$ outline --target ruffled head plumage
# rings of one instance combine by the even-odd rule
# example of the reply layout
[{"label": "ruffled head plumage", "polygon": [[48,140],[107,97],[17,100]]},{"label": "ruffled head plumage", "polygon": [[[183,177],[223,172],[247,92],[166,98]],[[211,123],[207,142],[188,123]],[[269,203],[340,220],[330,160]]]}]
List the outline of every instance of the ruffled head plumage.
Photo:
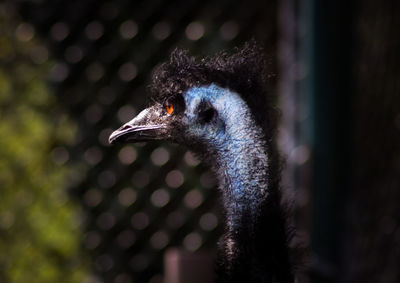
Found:
[{"label": "ruffled head plumage", "polygon": [[223,52],[211,57],[206,57],[200,60],[189,55],[188,51],[180,49],[175,49],[172,53],[168,62],[162,64],[156,68],[153,74],[153,78],[150,88],[153,100],[162,103],[169,99],[174,98],[182,94],[190,88],[209,85],[213,83],[223,88],[227,88],[238,93],[246,102],[252,111],[254,118],[259,125],[266,130],[268,136],[273,135],[276,127],[276,110],[273,106],[273,98],[271,94],[267,94],[267,90],[266,86],[268,77],[264,53],[262,48],[254,42],[250,42],[245,44],[242,48],[236,48],[233,53]]}]

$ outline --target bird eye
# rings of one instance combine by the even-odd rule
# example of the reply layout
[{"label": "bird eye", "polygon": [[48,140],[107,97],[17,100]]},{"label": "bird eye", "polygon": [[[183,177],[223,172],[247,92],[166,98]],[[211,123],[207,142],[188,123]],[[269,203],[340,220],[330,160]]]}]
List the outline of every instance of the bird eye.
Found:
[{"label": "bird eye", "polygon": [[174,112],[174,105],[171,103],[167,101],[164,105],[164,107],[167,113],[170,115]]}]

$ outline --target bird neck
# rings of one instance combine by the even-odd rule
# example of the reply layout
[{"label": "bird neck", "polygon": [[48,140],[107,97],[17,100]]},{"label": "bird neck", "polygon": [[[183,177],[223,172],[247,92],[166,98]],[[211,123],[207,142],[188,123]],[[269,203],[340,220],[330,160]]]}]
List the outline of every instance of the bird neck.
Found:
[{"label": "bird neck", "polygon": [[271,142],[271,138],[267,139],[261,126],[257,124],[251,111],[247,104],[238,93],[212,85],[204,87],[194,88],[185,93],[186,119],[190,122],[196,114],[196,106],[202,100],[208,101],[218,113],[213,124],[194,123],[187,130],[188,136],[201,137],[193,141],[192,150],[197,151],[206,163],[210,164],[218,179],[226,216],[226,230],[220,245],[218,276],[222,282],[293,282],[288,257],[285,217],[280,205],[281,199],[279,187],[279,181],[275,150]]},{"label": "bird neck", "polygon": [[245,118],[243,124],[236,124],[234,131],[230,132],[229,125],[226,129],[228,140],[224,141],[223,147],[216,151],[217,166],[213,168],[216,172],[222,194],[226,216],[226,232],[222,239],[221,246],[223,264],[222,278],[226,277],[226,282],[243,282],[251,277],[250,282],[293,282],[288,255],[286,228],[286,219],[281,207],[281,198],[279,184],[270,174],[280,174],[270,156],[273,151],[267,144],[261,128]]},{"label": "bird neck", "polygon": [[[264,144],[260,141],[256,141],[251,139],[245,140],[237,140],[233,143],[229,143],[229,147],[219,154],[218,177],[221,190],[223,194],[224,205],[227,215],[227,227],[229,231],[234,231],[240,228],[243,229],[242,222],[244,218],[254,219],[257,215],[261,206],[267,197],[269,192],[268,181],[268,159]],[[254,221],[250,221],[245,225],[249,230],[253,230]]]}]

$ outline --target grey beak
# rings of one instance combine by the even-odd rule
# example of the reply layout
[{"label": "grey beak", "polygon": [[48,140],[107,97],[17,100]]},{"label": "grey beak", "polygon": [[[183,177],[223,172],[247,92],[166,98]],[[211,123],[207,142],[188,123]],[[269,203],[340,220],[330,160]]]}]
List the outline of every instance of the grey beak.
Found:
[{"label": "grey beak", "polygon": [[154,106],[146,109],[141,112],[134,118],[115,131],[110,135],[109,140],[110,144],[123,143],[130,143],[146,141],[164,139],[167,135],[167,126],[164,121],[160,117],[160,111]]}]

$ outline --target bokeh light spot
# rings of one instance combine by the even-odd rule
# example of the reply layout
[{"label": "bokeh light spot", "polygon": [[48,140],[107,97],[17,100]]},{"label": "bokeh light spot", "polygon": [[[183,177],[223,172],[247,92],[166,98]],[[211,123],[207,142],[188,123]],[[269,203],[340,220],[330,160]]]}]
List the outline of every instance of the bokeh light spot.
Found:
[{"label": "bokeh light spot", "polygon": [[221,38],[228,41],[233,39],[237,36],[239,29],[239,28],[238,24],[232,21],[227,21],[229,22],[224,23],[219,30]]},{"label": "bokeh light spot", "polygon": [[129,121],[134,117],[135,117],[136,113],[136,109],[130,105],[125,105],[119,109],[117,114],[119,119],[121,123],[125,123]]},{"label": "bokeh light spot", "polygon": [[184,239],[183,243],[185,248],[190,251],[195,251],[199,249],[201,247],[202,243],[202,236],[197,233],[193,232],[193,233],[188,234]]},{"label": "bokeh light spot", "polygon": [[195,21],[195,22],[190,23],[186,28],[185,32],[188,39],[195,41],[195,40],[199,40],[204,34],[205,30],[203,24],[199,22]]},{"label": "bokeh light spot", "polygon": [[56,82],[61,82],[65,80],[68,77],[69,73],[69,69],[67,65],[63,63],[58,63],[54,65],[50,71],[50,80]]},{"label": "bokeh light spot", "polygon": [[168,151],[163,147],[158,147],[153,151],[151,155],[151,159],[154,164],[158,166],[161,166],[168,162],[170,156]]},{"label": "bokeh light spot", "polygon": [[85,151],[84,156],[84,158],[88,164],[92,165],[96,165],[97,164],[102,160],[103,156],[103,154],[99,147],[95,146],[93,146]]},{"label": "bokeh light spot", "polygon": [[83,198],[85,203],[90,207],[94,207],[98,205],[99,205],[102,200],[102,193],[98,190],[94,189],[90,189],[84,194]]},{"label": "bokeh light spot", "polygon": [[184,160],[186,164],[193,167],[198,165],[200,162],[200,161],[191,151],[187,151],[184,156]]},{"label": "bokeh light spot", "polygon": [[18,40],[19,40],[23,42],[27,42],[31,40],[34,36],[35,32],[34,28],[31,24],[25,23],[20,23],[16,29],[15,34]]},{"label": "bokeh light spot", "polygon": [[85,29],[86,36],[91,40],[96,40],[100,38],[103,34],[103,26],[100,22],[96,21],[95,21],[88,24]]},{"label": "bokeh light spot", "polygon": [[145,228],[149,225],[149,219],[148,215],[143,212],[138,212],[132,216],[131,221],[132,226],[136,229],[141,230]]},{"label": "bokeh light spot", "polygon": [[138,28],[137,24],[133,21],[132,20],[129,20],[125,21],[121,24],[119,29],[121,37],[124,39],[131,39],[136,36],[137,32],[138,32]]},{"label": "bokeh light spot", "polygon": [[69,159],[69,153],[65,147],[57,147],[53,149],[52,154],[53,159],[56,164],[61,165],[66,163]]},{"label": "bokeh light spot", "polygon": [[171,170],[167,175],[165,180],[168,186],[172,188],[177,188],[181,186],[184,182],[184,177],[182,172],[178,170]]},{"label": "bokeh light spot", "polygon": [[38,64],[42,64],[46,62],[47,61],[49,57],[49,53],[47,48],[44,46],[39,46],[36,46],[31,49],[30,56],[34,63]]},{"label": "bokeh light spot", "polygon": [[120,162],[126,165],[132,164],[136,159],[137,157],[137,153],[135,149],[130,145],[126,145],[128,146],[125,146],[120,150],[118,155]]},{"label": "bokeh light spot", "polygon": [[164,189],[159,189],[155,191],[154,191],[152,195],[151,196],[151,201],[154,206],[158,207],[162,207],[166,205],[169,201],[170,197],[169,198],[169,193]]},{"label": "bokeh light spot", "polygon": [[119,69],[118,73],[121,80],[127,82],[132,80],[136,77],[137,73],[137,69],[135,65],[132,63],[128,62],[128,63],[123,64]]},{"label": "bokeh light spot", "polygon": [[122,190],[121,191],[118,195],[118,199],[120,204],[126,207],[130,206],[131,205],[135,202],[137,197],[137,193],[131,188],[126,188]]},{"label": "bokeh light spot", "polygon": [[150,240],[151,245],[156,249],[163,249],[168,243],[169,239],[168,234],[164,231],[159,231],[155,233],[154,233]]},{"label": "bokeh light spot", "polygon": [[185,195],[184,200],[185,205],[189,208],[193,209],[198,207],[203,201],[203,197],[201,193],[197,190],[192,190]]},{"label": "bokeh light spot", "polygon": [[218,224],[218,219],[215,214],[211,213],[207,213],[203,215],[202,216],[199,221],[200,226],[203,230],[210,231],[216,228]]},{"label": "bokeh light spot", "polygon": [[166,22],[159,22],[155,24],[152,30],[152,35],[153,33],[154,38],[161,41],[165,39],[170,35],[171,29],[170,25]]},{"label": "bokeh light spot", "polygon": [[67,47],[64,53],[64,56],[67,62],[72,63],[78,63],[83,57],[83,52],[81,48],[78,46],[75,45]]},{"label": "bokeh light spot", "polygon": [[61,41],[65,39],[69,34],[69,28],[67,24],[62,22],[58,22],[53,25],[50,31],[51,37],[56,41]]},{"label": "bokeh light spot", "polygon": [[95,249],[101,242],[101,237],[98,232],[94,231],[93,231],[86,233],[84,240],[84,245],[89,249]]}]

